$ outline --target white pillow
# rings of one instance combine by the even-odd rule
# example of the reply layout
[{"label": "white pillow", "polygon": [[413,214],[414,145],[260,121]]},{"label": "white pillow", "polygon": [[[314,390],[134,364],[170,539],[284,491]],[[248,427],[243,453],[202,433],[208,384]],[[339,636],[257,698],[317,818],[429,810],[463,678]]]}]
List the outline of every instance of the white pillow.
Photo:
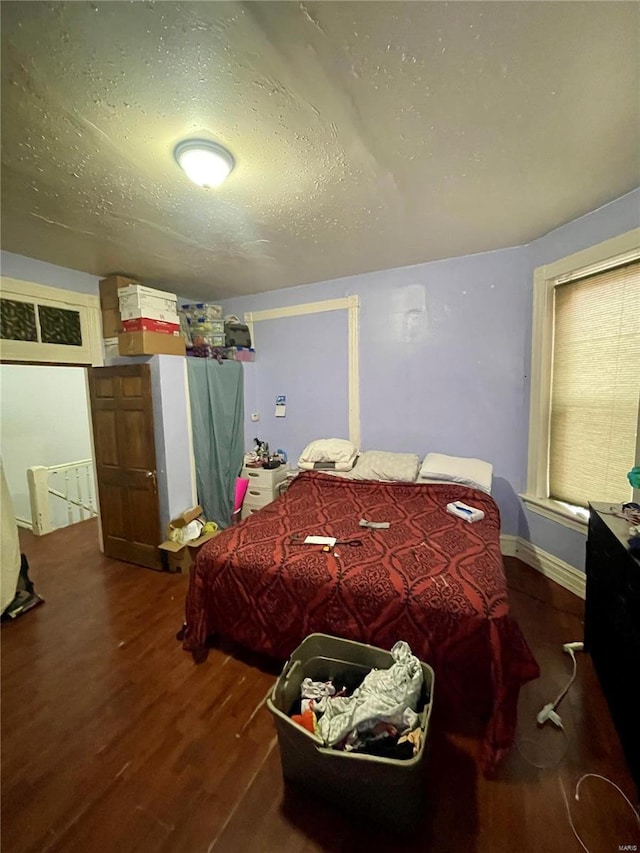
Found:
[{"label": "white pillow", "polygon": [[410,482],[415,482],[420,462],[419,457],[415,454],[379,451],[372,450],[364,452],[360,455],[350,477],[356,480],[372,480]]},{"label": "white pillow", "polygon": [[358,448],[350,441],[342,439],[331,438],[313,441],[303,450],[299,460],[299,466],[303,463],[326,462],[347,463],[351,462],[351,467],[358,453]]},{"label": "white pillow", "polygon": [[488,462],[474,458],[454,457],[436,453],[429,453],[425,458],[419,472],[419,480],[428,480],[452,482],[476,488],[489,494],[491,493],[492,477],[493,466]]}]

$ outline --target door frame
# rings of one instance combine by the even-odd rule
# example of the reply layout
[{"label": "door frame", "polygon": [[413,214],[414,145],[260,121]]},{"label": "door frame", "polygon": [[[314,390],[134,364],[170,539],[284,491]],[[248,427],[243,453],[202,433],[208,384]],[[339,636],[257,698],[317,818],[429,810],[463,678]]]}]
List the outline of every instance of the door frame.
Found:
[{"label": "door frame", "polygon": [[[94,480],[97,484],[97,475],[93,434],[93,424],[87,367],[106,367],[102,339],[102,328],[100,304],[98,295],[76,292],[29,281],[0,276],[0,295],[8,298],[15,297],[19,300],[52,305],[78,311],[81,316],[81,327],[87,346],[75,347],[19,341],[0,341],[0,362],[68,366],[84,367],[87,406],[93,459]],[[182,358],[183,369],[189,462],[191,489],[191,505],[195,506],[197,502],[196,471],[191,414],[191,410],[186,358]],[[98,522],[98,540],[100,552],[104,553],[101,509],[96,488],[96,506]],[[128,357],[124,363],[150,362],[151,356]],[[160,461],[157,457],[158,447],[156,443],[156,468],[160,469]],[[107,364],[111,362],[115,359],[108,359]]]},{"label": "door frame", "polygon": [[359,315],[360,301],[357,294],[345,297],[285,306],[257,311],[245,312],[244,319],[250,330],[251,339],[255,346],[255,333],[254,324],[258,322],[340,310],[347,310],[347,366],[348,388],[348,423],[349,439],[359,448],[361,444],[360,385],[359,366]]},{"label": "door frame", "polygon": [[[104,356],[100,303],[98,295],[83,293],[46,285],[31,281],[0,276],[0,296],[9,299],[14,297],[19,301],[49,305],[79,312],[84,346],[79,347],[24,341],[0,340],[0,362],[58,366],[75,366],[84,369],[85,391],[93,463],[94,483],[97,483],[97,474],[87,367],[104,366]],[[100,552],[104,553],[100,504],[96,486],[96,506],[98,525],[98,544]]]}]

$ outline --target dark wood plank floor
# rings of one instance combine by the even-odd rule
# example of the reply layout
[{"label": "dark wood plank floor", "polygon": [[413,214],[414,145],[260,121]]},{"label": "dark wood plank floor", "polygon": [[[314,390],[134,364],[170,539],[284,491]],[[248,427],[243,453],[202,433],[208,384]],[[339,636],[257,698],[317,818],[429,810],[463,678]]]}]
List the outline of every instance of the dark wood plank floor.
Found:
[{"label": "dark wood plank floor", "polygon": [[582,602],[516,560],[506,560],[513,612],[541,664],[542,677],[522,690],[517,746],[494,782],[477,773],[478,742],[432,730],[425,782],[427,797],[425,824],[415,839],[406,843],[349,821],[328,806],[282,784],[274,725],[263,703],[279,666],[224,647],[213,649],[207,662],[197,667],[174,638],[182,619],[186,579],[108,560],[98,553],[95,522],[86,522],[39,539],[23,532],[22,545],[29,558],[36,587],[47,603],[2,627],[2,846],[3,853],[76,853],[88,851],[155,853],[250,853],[371,850],[497,853],[501,851],[569,853],[582,850],[571,830],[562,791],[567,795],[575,825],[590,853],[614,853],[624,844],[640,844],[637,825],[620,795],[603,781],[590,777],[581,786],[579,803],[572,796],[582,773],[601,773],[616,782],[635,804],[636,794],[589,657],[580,655],[578,679],[560,708],[567,733],[535,727],[535,713],[556,695],[571,670],[561,643],[582,638]]}]

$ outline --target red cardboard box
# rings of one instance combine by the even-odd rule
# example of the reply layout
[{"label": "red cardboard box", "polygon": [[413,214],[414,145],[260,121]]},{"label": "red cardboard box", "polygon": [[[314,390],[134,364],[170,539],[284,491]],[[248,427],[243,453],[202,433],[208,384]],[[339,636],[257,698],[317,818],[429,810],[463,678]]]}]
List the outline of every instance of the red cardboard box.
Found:
[{"label": "red cardboard box", "polygon": [[181,333],[179,323],[173,323],[165,321],[142,317],[143,318],[130,319],[121,321],[124,332],[134,332],[138,331],[155,332],[170,334],[177,336]]}]

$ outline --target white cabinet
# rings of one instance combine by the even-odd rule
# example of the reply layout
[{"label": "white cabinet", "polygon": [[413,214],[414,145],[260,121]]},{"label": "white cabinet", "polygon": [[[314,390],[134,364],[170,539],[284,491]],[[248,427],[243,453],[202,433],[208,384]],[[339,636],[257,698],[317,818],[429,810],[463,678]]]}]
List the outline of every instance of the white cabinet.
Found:
[{"label": "white cabinet", "polygon": [[273,501],[278,495],[278,486],[287,476],[287,467],[283,465],[275,469],[253,468],[244,467],[241,476],[248,479],[249,483],[242,509],[242,520]]}]

